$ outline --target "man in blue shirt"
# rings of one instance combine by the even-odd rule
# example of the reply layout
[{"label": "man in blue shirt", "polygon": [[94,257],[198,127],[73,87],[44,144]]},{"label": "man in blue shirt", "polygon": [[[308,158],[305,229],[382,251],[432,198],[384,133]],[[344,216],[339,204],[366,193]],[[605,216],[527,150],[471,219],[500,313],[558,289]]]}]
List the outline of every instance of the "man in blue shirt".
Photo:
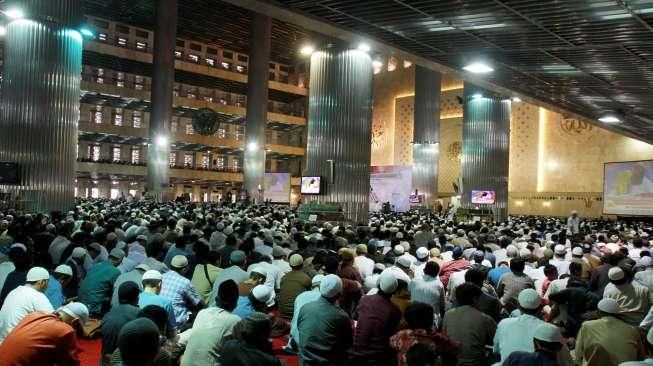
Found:
[{"label": "man in blue shirt", "polygon": [[189,280],[184,275],[187,271],[189,263],[187,258],[182,255],[173,256],[170,266],[171,270],[162,275],[162,286],[160,296],[166,298],[172,302],[175,315],[176,329],[180,329],[186,325],[191,317],[192,313],[205,304]]},{"label": "man in blue shirt", "polygon": [[63,293],[63,288],[72,278],[73,274],[72,269],[70,266],[64,264],[56,267],[48,282],[48,286],[45,292],[45,294],[54,309],[60,308],[65,302],[65,297]]},{"label": "man in blue shirt", "polygon": [[121,249],[115,248],[110,251],[109,260],[98,263],[92,267],[80,285],[78,296],[78,301],[84,304],[88,307],[91,316],[100,316],[108,310],[113,290],[113,286],[121,271],[117,267],[121,262],[125,255]]},{"label": "man in blue shirt", "polygon": [[533,337],[534,352],[515,351],[508,356],[502,365],[505,366],[553,366],[558,365],[557,356],[562,347],[562,336],[560,330],[554,325],[547,323],[542,323],[536,327]]},{"label": "man in blue shirt", "polygon": [[534,346],[532,341],[533,335],[539,325],[545,322],[538,317],[541,307],[541,299],[536,290],[532,289],[524,289],[518,294],[518,299],[521,315],[501,320],[498,324],[493,343],[494,348],[494,352],[500,354],[502,362],[513,352],[518,351],[525,351],[530,352],[534,351]]},{"label": "man in blue shirt", "polygon": [[149,270],[144,273],[142,278],[143,290],[139,297],[138,306],[142,309],[149,305],[155,305],[164,309],[168,315],[167,338],[172,339],[176,336],[177,332],[175,317],[173,306],[171,301],[159,295],[161,289],[163,276],[156,270]]},{"label": "man in blue shirt", "polygon": [[498,264],[498,266],[490,270],[488,274],[488,279],[495,288],[498,285],[499,281],[503,275],[511,271],[510,270],[508,263],[509,262],[503,261]]}]

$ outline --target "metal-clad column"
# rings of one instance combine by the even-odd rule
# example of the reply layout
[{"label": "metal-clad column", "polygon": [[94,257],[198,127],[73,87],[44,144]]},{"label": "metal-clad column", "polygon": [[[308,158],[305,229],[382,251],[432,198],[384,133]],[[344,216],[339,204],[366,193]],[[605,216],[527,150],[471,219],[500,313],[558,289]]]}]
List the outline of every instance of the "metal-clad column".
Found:
[{"label": "metal-clad column", "polygon": [[265,129],[267,122],[268,88],[270,52],[271,18],[261,14],[255,13],[252,28],[250,54],[248,68],[248,74],[245,148],[243,165],[244,179],[244,187],[253,203],[263,201],[262,192],[266,158],[265,143]]},{"label": "metal-clad column", "polygon": [[[509,138],[511,103],[509,98],[494,93],[469,83],[465,83],[464,90],[462,159],[462,177],[463,191],[461,205],[465,208],[492,208],[496,221],[503,221],[507,219],[509,156]],[[496,192],[496,204],[488,205],[471,204],[471,190],[487,190]]]},{"label": "metal-clad column", "polygon": [[307,144],[305,176],[322,176],[323,195],[317,196],[305,196],[304,200],[341,204],[347,219],[356,223],[366,223],[369,206],[370,178],[372,91],[373,68],[371,58],[367,53],[357,50],[340,50],[330,49],[316,52],[311,56]]},{"label": "metal-clad column", "polygon": [[76,28],[81,24],[80,0],[37,1],[33,0],[21,0],[11,3],[24,12],[26,18],[11,21],[8,25],[4,48],[4,64],[2,110],[0,124],[0,160],[18,163],[20,167],[20,186],[0,186],[0,191],[10,191],[24,200],[24,209],[36,211],[62,210],[70,208],[74,203],[74,183],[78,132],[80,85],[82,50],[82,37]]},{"label": "metal-clad column", "polygon": [[440,73],[430,70],[418,65],[415,70],[414,126],[413,139],[413,191],[417,190],[419,194],[424,195],[425,205],[430,206],[437,197],[438,164],[439,150],[440,105],[441,77]]},{"label": "metal-clad column", "polygon": [[150,142],[148,146],[147,185],[148,195],[160,202],[168,200],[169,174],[170,134],[170,123],[172,112],[174,77],[175,70],[174,65],[175,61],[174,54],[176,38],[177,18],[177,0],[167,0],[165,1],[157,1],[153,56],[153,72],[151,98],[151,109],[149,130]]}]

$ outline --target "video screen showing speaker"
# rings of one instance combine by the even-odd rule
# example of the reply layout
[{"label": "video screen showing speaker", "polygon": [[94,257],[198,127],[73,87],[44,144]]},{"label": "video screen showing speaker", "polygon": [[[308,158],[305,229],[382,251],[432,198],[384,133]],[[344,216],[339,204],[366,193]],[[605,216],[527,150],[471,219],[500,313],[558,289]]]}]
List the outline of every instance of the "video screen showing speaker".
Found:
[{"label": "video screen showing speaker", "polygon": [[472,189],[471,196],[471,203],[474,204],[494,204],[496,200],[496,195],[495,191],[473,190]]},{"label": "video screen showing speaker", "polygon": [[3,185],[19,184],[20,182],[19,168],[18,164],[10,162],[0,162],[0,184]]},{"label": "video screen showing speaker", "polygon": [[300,193],[303,194],[316,194],[316,195],[321,193],[321,177],[317,176],[311,176],[305,177],[305,176],[301,178],[301,184]]},{"label": "video screen showing speaker", "polygon": [[605,163],[604,168],[603,207],[604,214],[623,215],[649,216],[653,215],[653,160],[640,161],[618,162]]}]

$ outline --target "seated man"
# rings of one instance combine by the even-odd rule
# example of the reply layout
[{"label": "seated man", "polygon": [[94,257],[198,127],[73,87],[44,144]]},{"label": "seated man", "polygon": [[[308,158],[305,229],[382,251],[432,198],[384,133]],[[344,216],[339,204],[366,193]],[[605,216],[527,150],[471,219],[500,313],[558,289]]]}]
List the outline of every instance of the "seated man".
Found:
[{"label": "seated man", "polygon": [[110,311],[103,317],[101,330],[102,338],[102,353],[105,365],[108,365],[110,358],[112,354],[118,346],[118,336],[121,328],[128,322],[137,318],[140,311],[138,306],[140,289],[136,283],[129,281],[121,284],[118,291],[119,304],[112,307]]},{"label": "seated man", "polygon": [[113,290],[113,286],[121,271],[116,267],[121,263],[126,253],[119,249],[115,248],[110,251],[108,260],[93,265],[80,285],[78,296],[79,301],[87,306],[92,317],[98,317],[108,311]]},{"label": "seated man", "polygon": [[198,366],[218,364],[220,360],[219,356],[223,343],[234,336],[233,332],[234,326],[242,319],[232,313],[236,305],[238,297],[238,288],[233,280],[228,280],[221,283],[216,300],[216,307],[211,307],[204,309],[199,312],[191,330],[191,334],[184,353],[181,360],[181,366]]},{"label": "seated man", "polygon": [[88,319],[88,311],[85,305],[73,301],[53,313],[34,312],[26,316],[7,336],[0,345],[0,365],[80,365],[79,352],[76,335],[78,330]]},{"label": "seated man", "polygon": [[170,300],[159,295],[162,284],[162,274],[156,270],[149,270],[143,274],[143,278],[142,282],[143,286],[143,291],[140,295],[138,304],[141,309],[143,309],[149,305],[155,305],[164,309],[168,315],[167,320],[168,324],[167,331],[167,337],[170,339],[174,339],[177,333],[175,316],[172,304]]},{"label": "seated man", "polygon": [[184,276],[188,269],[188,261],[186,257],[182,255],[178,255],[173,257],[170,263],[171,270],[162,275],[162,286],[160,296],[166,298],[172,302],[173,307],[175,314],[176,329],[180,329],[186,325],[191,319],[191,315],[199,308],[205,306],[199,295],[192,285],[189,279]]},{"label": "seated man", "polygon": [[271,328],[270,320],[267,315],[260,313],[253,313],[238,323],[235,328],[235,339],[229,340],[223,346],[221,352],[221,360],[223,365],[236,366],[247,366],[251,365],[262,366],[281,366],[280,362],[272,353],[272,345],[269,340]]},{"label": "seated man", "polygon": [[49,273],[43,267],[34,267],[27,272],[25,285],[17,287],[10,292],[0,310],[0,343],[7,335],[24,317],[33,312],[39,311],[40,312],[50,313],[54,310],[48,299],[43,293],[47,287],[49,277]]},{"label": "seated man", "polygon": [[433,308],[429,305],[424,303],[416,302],[410,304],[406,309],[404,315],[409,328],[398,332],[390,338],[390,345],[397,353],[399,366],[407,366],[406,354],[413,345],[420,343],[431,345],[441,358],[441,364],[444,366],[455,366],[457,363],[457,355],[460,350],[460,346],[459,342],[451,340],[449,337],[433,329],[434,317]]},{"label": "seated man", "polygon": [[512,352],[505,360],[502,365],[505,366],[553,366],[558,365],[558,354],[562,348],[563,339],[560,330],[554,325],[543,322],[535,328],[532,340],[533,344],[534,352],[520,351]]}]

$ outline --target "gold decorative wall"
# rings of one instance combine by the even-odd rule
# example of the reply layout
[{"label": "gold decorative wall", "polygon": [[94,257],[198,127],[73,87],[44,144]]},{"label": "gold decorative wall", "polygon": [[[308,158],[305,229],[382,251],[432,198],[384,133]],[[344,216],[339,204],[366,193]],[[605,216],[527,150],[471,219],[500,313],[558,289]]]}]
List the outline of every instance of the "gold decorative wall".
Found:
[{"label": "gold decorative wall", "polygon": [[509,191],[520,191],[524,192],[531,191],[536,191],[537,185],[537,176],[538,168],[537,164],[538,150],[538,134],[539,108],[531,104],[521,102],[512,104],[510,138],[510,154]]},{"label": "gold decorative wall", "polygon": [[603,162],[653,159],[653,146],[640,141],[599,128],[584,121],[569,119],[558,113],[544,110],[541,113],[540,161],[540,191],[585,192],[601,192],[603,183]]},{"label": "gold decorative wall", "polygon": [[[653,159],[653,146],[600,128],[585,121],[567,118],[562,115],[525,102],[512,103],[510,131],[509,180],[509,213],[516,214],[568,215],[570,209],[576,209],[583,216],[601,216],[602,206],[603,162]],[[412,165],[412,137],[414,93],[414,67],[406,68],[398,67],[392,72],[383,71],[374,77],[374,111],[372,147],[372,165]],[[440,197],[453,195],[453,183],[457,184],[460,173],[460,158],[462,135],[462,106],[458,99],[462,94],[462,82],[443,75],[442,83],[438,187]]]},{"label": "gold decorative wall", "polygon": [[454,118],[441,119],[440,124],[440,149],[439,164],[438,189],[440,195],[452,195],[454,192],[453,183],[458,184],[458,179],[460,175],[462,150],[462,117]]},{"label": "gold decorative wall", "polygon": [[412,165],[413,161],[412,151],[414,110],[414,96],[406,96],[408,97],[398,98],[395,101],[395,110],[394,153],[394,158],[393,165]]},{"label": "gold decorative wall", "polygon": [[395,142],[394,134],[395,130],[395,99],[407,96],[412,96],[414,93],[414,66],[406,68],[400,65],[392,72],[384,71],[374,76],[373,95],[374,94],[372,124],[371,151],[372,151],[371,165],[393,165],[395,156],[394,152]]}]

